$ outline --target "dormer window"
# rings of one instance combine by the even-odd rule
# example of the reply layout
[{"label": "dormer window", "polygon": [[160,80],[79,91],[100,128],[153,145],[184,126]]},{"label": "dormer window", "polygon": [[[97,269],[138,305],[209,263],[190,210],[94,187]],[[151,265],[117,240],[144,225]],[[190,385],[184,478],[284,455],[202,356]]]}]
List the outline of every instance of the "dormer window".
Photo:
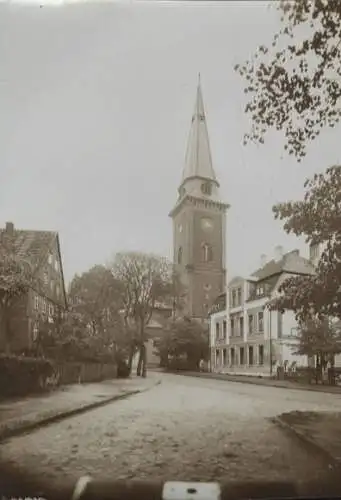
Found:
[{"label": "dormer window", "polygon": [[48,258],[48,264],[51,265],[52,265],[53,257],[51,253],[49,253]]},{"label": "dormer window", "polygon": [[202,194],[211,195],[212,191],[212,187],[211,183],[207,182],[206,182],[201,185],[201,191],[204,193]]}]

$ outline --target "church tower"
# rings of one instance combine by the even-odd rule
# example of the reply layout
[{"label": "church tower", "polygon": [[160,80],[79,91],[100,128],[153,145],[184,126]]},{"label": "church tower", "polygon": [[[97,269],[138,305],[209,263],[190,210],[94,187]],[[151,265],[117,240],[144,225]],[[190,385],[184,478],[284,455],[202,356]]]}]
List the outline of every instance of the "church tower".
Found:
[{"label": "church tower", "polygon": [[200,80],[199,75],[195,107],[192,119],[182,178],[178,191],[178,198],[175,206],[169,214],[173,221],[173,247],[175,268],[186,288],[186,301],[185,314],[195,319],[205,319],[213,302],[219,294],[225,291],[225,244],[226,212],[230,205],[221,201],[219,193],[219,184],[213,168]]}]

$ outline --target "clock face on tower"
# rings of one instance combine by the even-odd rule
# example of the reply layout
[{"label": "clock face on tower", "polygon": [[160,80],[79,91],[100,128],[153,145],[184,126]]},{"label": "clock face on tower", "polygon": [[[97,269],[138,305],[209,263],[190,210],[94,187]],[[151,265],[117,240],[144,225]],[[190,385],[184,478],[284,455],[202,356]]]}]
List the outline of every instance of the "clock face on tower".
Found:
[{"label": "clock face on tower", "polygon": [[212,219],[206,217],[201,219],[201,226],[203,230],[208,231],[212,230],[213,226],[213,222]]}]

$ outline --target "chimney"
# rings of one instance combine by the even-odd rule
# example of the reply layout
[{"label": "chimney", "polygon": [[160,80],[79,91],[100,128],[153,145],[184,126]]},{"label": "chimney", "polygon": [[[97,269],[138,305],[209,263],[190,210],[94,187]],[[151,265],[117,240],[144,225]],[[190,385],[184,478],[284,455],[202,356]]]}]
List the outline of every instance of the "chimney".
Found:
[{"label": "chimney", "polygon": [[283,247],[280,245],[279,245],[275,247],[275,260],[276,262],[280,261],[283,257]]},{"label": "chimney", "polygon": [[11,222],[6,222],[6,226],[5,230],[8,235],[13,236],[14,232],[14,224]]},{"label": "chimney", "polygon": [[265,266],[267,262],[267,256],[264,254],[262,254],[260,258],[260,266],[261,268]]}]

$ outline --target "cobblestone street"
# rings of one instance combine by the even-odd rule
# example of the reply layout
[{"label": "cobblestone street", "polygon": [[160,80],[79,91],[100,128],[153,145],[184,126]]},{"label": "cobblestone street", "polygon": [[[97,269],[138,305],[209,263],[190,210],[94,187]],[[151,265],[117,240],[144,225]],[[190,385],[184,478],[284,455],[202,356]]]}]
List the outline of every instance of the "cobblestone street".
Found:
[{"label": "cobblestone street", "polygon": [[[311,474],[323,478],[330,473],[328,465],[323,459],[311,453],[267,419],[285,411],[297,410],[316,411],[341,411],[341,396],[325,394],[171,375],[161,375],[163,383],[146,392],[46,427],[27,435],[11,439],[1,445],[2,458],[41,473],[52,480],[73,477],[87,473],[98,476],[108,476],[113,479],[132,478],[200,480],[307,480]],[[157,376],[150,372],[149,377]]]}]

